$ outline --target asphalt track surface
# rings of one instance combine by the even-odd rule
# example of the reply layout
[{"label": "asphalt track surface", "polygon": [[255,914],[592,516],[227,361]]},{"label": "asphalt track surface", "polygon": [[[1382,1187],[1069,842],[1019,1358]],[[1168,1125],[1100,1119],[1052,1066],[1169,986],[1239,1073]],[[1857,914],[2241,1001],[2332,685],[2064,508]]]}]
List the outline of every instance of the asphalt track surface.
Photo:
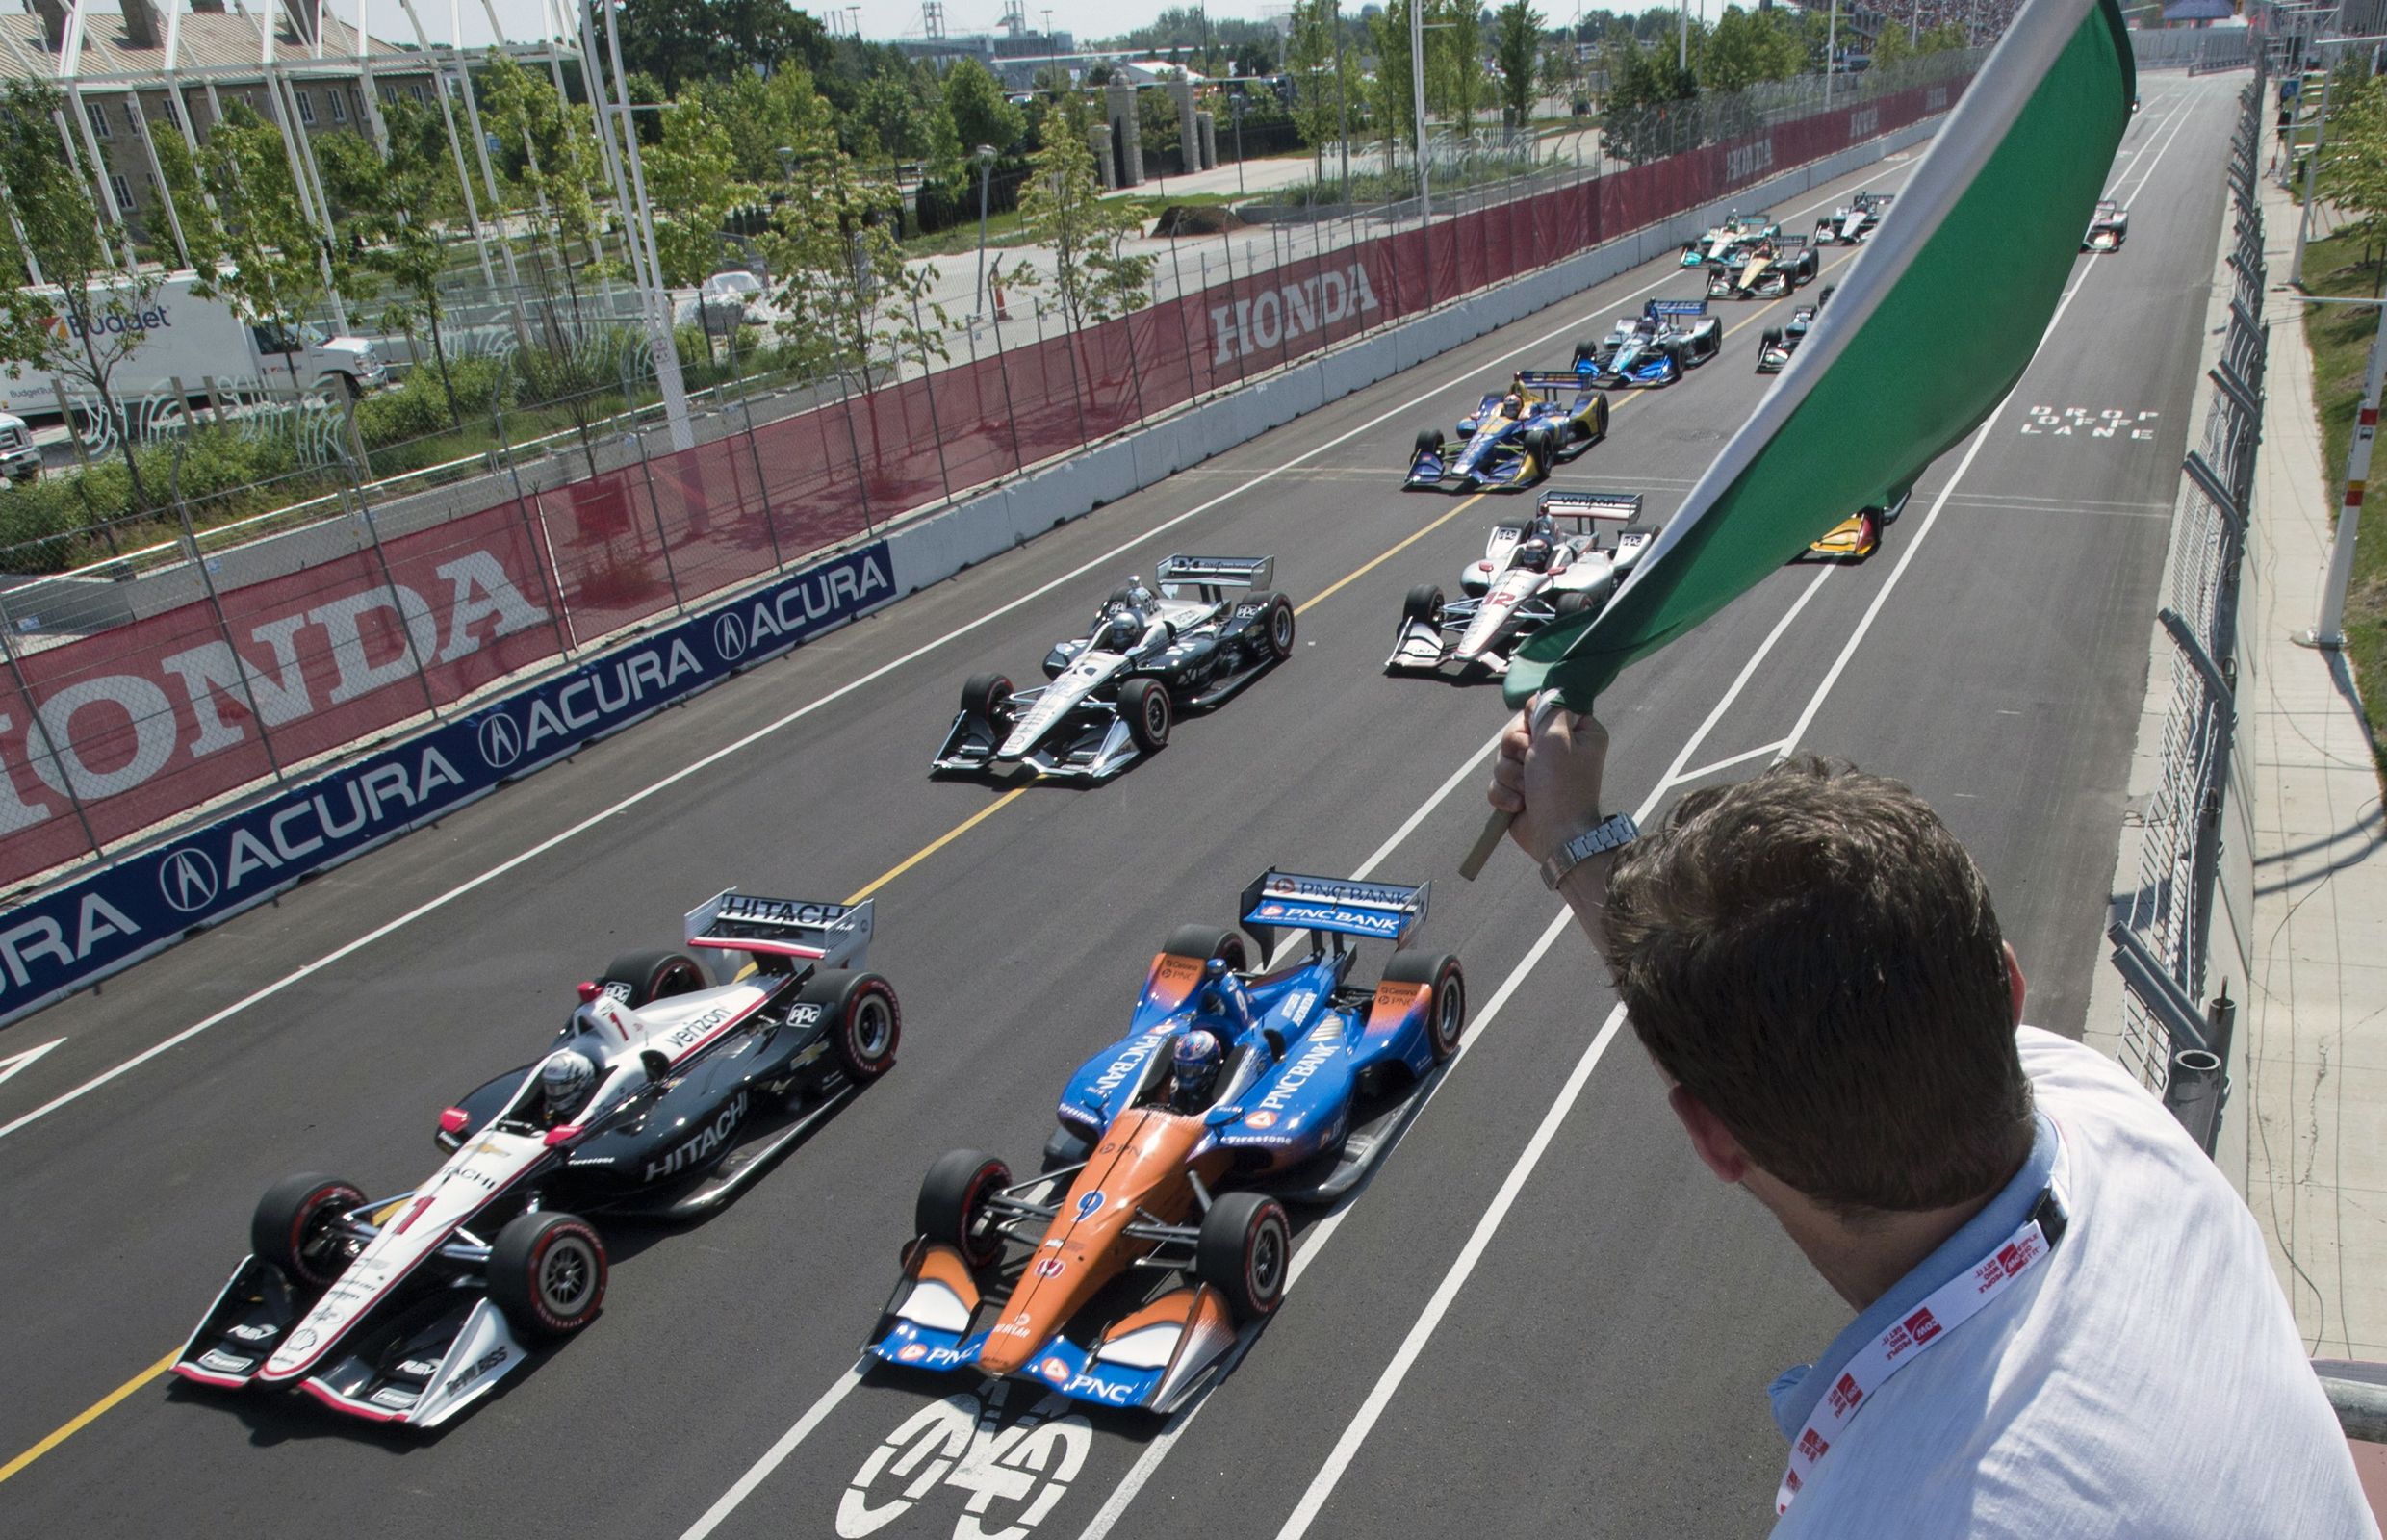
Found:
[{"label": "asphalt track surface", "polygon": [[[1740,1534],[1764,1529],[1782,1455],[1762,1387],[1827,1341],[1847,1316],[1758,1208],[1696,1164],[1584,945],[1513,851],[1471,886],[1452,875],[1480,823],[1484,754],[1503,716],[1496,689],[1382,675],[1404,590],[1455,574],[1528,498],[1452,499],[1394,490],[1410,440],[1521,367],[1550,367],[1645,295],[1691,293],[1693,281],[1652,266],[1457,349],[907,601],[218,929],[0,1035],[0,1062],[56,1041],[0,1086],[0,1297],[8,1300],[0,1528],[14,1534],[697,1535]],[[2014,399],[1928,474],[1879,554],[1860,567],[1796,566],[1625,679],[1604,703],[1620,802],[1754,769],[1787,741],[1906,779],[1944,812],[1983,863],[2032,983],[2030,1018],[2077,1036],[2094,967],[2177,467],[2190,424],[2238,77],[2149,76],[2112,183],[2134,216],[2124,251],[2080,262],[2066,311]],[[1119,1032],[1150,952],[1180,922],[1228,923],[1240,886],[1269,865],[1436,884],[1424,941],[1464,958],[1474,1006],[1467,1049],[1399,1146],[1346,1208],[1306,1222],[1288,1303],[1190,1415],[1061,1414],[1031,1387],[855,1370],[855,1350],[891,1288],[919,1174],[940,1150],[974,1144],[1032,1167],[1066,1072]],[[901,1065],[722,1214],[679,1230],[615,1227],[604,1318],[436,1436],[388,1435],[290,1397],[209,1394],[156,1375],[239,1257],[255,1194],[286,1171],[318,1168],[397,1192],[431,1170],[437,1109],[541,1046],[581,979],[618,951],[672,943],[681,911],[726,885],[832,900],[879,885],[874,962],[902,991]],[[1171,552],[1276,554],[1279,585],[1303,605],[1296,656],[1106,787],[932,783],[923,774],[965,674],[994,666],[1022,678],[1122,578]],[[1619,398],[1611,434],[1554,483],[1638,491],[1663,515],[1757,399],[1756,336],[1789,305],[1726,307],[1726,354],[1673,389]],[[1778,211],[1792,229],[1858,185],[1896,186],[1908,158]],[[2122,412],[2144,438],[2053,432],[2066,409]]]}]

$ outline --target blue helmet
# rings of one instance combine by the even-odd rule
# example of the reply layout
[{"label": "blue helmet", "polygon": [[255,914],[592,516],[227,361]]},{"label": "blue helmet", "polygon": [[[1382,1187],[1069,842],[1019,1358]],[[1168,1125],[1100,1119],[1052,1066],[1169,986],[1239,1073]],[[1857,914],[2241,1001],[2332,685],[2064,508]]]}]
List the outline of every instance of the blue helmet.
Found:
[{"label": "blue helmet", "polygon": [[1172,1110],[1182,1113],[1197,1112],[1207,1103],[1214,1091],[1226,1055],[1225,1040],[1219,1029],[1199,1018],[1178,1037],[1172,1052],[1172,1074],[1169,1097]]}]

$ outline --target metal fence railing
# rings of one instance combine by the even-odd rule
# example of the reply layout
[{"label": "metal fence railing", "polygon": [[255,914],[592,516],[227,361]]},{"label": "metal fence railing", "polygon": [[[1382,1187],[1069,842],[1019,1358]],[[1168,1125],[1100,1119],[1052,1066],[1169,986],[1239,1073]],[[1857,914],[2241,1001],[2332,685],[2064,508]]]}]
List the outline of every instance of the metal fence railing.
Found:
[{"label": "metal fence railing", "polygon": [[2200,444],[2186,458],[2176,501],[2168,593],[2158,620],[2171,640],[2170,695],[2160,744],[2158,782],[2144,808],[2137,888],[2117,900],[2108,934],[2125,988],[2118,1057],[2210,1150],[2220,1124],[2234,1011],[2226,978],[2209,994],[2209,943],[2224,848],[2238,713],[2238,603],[2259,434],[2269,327],[2260,317],[2265,286],[2262,221],[2257,195],[2265,70],[2258,59],[2226,164],[2236,244],[2226,263],[2233,278],[2227,323]]}]

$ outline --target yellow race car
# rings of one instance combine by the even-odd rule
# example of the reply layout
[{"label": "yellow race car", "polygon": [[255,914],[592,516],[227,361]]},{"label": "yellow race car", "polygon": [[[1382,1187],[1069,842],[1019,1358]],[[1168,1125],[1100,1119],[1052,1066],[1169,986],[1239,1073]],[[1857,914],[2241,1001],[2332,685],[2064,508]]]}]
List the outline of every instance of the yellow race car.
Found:
[{"label": "yellow race car", "polygon": [[1810,544],[1800,559],[1817,559],[1855,562],[1865,560],[1879,549],[1884,529],[1903,513],[1911,496],[1911,489],[1898,494],[1886,508],[1867,507],[1834,526],[1827,534]]}]

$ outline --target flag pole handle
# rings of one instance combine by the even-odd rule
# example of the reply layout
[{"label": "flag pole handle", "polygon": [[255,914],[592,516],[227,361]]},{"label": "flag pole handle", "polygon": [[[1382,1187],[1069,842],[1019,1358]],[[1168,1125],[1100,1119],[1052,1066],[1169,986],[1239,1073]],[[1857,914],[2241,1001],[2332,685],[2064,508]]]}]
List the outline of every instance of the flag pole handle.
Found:
[{"label": "flag pole handle", "polygon": [[[1488,816],[1474,844],[1460,863],[1459,872],[1464,881],[1474,882],[1478,878],[1490,857],[1510,830],[1515,814],[1502,809],[1494,809]],[[1528,733],[1536,736],[1560,706],[1560,696],[1556,690],[1547,690],[1536,697],[1529,707]]]}]

